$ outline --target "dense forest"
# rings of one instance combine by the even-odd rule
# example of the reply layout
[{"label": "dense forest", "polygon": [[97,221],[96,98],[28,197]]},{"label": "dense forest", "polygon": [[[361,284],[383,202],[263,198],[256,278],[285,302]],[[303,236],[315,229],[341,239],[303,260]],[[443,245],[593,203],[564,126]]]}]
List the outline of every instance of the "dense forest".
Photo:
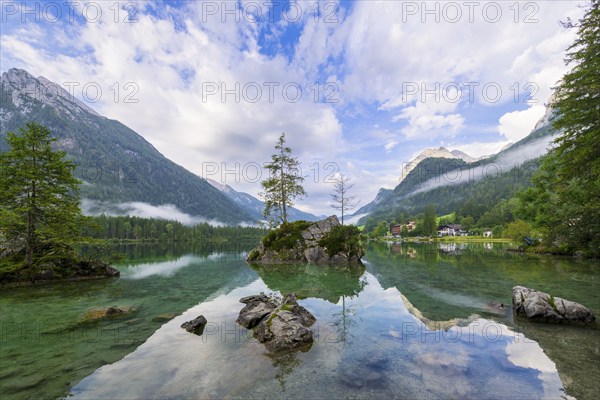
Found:
[{"label": "dense forest", "polygon": [[124,216],[110,216],[103,215],[89,218],[82,236],[95,239],[122,241],[142,241],[210,243],[231,242],[248,242],[257,243],[266,234],[266,230],[253,227],[231,226],[216,227],[205,223],[198,224],[191,226],[185,225],[177,221]]}]

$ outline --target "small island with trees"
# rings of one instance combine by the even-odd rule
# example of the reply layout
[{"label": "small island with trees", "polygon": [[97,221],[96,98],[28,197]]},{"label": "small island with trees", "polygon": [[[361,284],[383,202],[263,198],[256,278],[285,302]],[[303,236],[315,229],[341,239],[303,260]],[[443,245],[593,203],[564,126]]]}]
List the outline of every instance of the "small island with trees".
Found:
[{"label": "small island with trees", "polygon": [[354,199],[347,191],[352,187],[347,184],[348,178],[340,176],[332,198],[335,202],[332,206],[342,211],[342,224],[335,215],[317,222],[297,221],[290,223],[287,218],[287,208],[293,206],[295,199],[304,195],[305,192],[301,184],[304,178],[299,174],[299,162],[292,156],[290,147],[286,146],[285,134],[281,134],[275,147],[276,151],[266,168],[270,171],[270,177],[262,183],[263,191],[261,195],[265,200],[265,218],[272,229],[262,240],[260,244],[249,253],[246,260],[252,263],[274,264],[289,263],[305,263],[343,265],[360,263],[364,251],[359,241],[360,232],[356,226],[343,226],[343,212],[352,208]]}]

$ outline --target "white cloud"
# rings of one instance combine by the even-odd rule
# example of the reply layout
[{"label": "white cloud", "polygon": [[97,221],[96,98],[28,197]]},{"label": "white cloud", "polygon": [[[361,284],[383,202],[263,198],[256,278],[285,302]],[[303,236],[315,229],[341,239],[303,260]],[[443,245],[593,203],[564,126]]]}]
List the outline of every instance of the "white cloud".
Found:
[{"label": "white cloud", "polygon": [[417,106],[406,107],[402,111],[396,118],[396,120],[408,120],[408,125],[401,132],[409,139],[423,135],[448,136],[454,136],[461,130],[464,125],[464,119],[461,115],[456,113],[452,114],[442,115],[435,113],[428,112],[425,107],[420,108],[419,106],[427,103],[417,103]]},{"label": "white cloud", "polygon": [[512,142],[505,140],[504,141],[484,142],[476,142],[460,145],[456,145],[450,146],[452,150],[458,150],[462,151],[471,156],[475,158],[494,154],[498,152],[504,147]]},{"label": "white cloud", "polygon": [[[293,53],[262,54],[259,45],[260,33],[279,41],[291,23],[259,24],[228,18],[224,24],[220,14],[203,21],[202,2],[188,2],[181,8],[141,1],[136,24],[112,23],[112,17],[94,24],[45,24],[44,31],[37,25],[23,25],[0,36],[2,68],[18,66],[59,83],[74,81],[81,83],[97,82],[103,89],[102,101],[91,105],[100,113],[123,122],[142,135],[169,158],[200,175],[206,162],[229,168],[267,161],[279,134],[285,130],[291,147],[309,169],[319,161],[320,177],[327,175],[322,166],[330,160],[341,165],[352,159],[358,188],[365,198],[374,197],[380,186],[391,187],[397,182],[401,162],[395,159],[403,153],[406,139],[430,148],[451,137],[453,146],[475,156],[524,136],[542,114],[539,109],[549,96],[551,88],[564,72],[563,53],[576,34],[557,25],[557,20],[582,15],[575,3],[567,1],[537,3],[536,23],[523,23],[526,12],[522,7],[516,24],[510,2],[503,4],[503,19],[497,23],[486,22],[478,7],[473,24],[465,20],[468,11],[463,8],[463,21],[421,22],[422,15],[405,17],[402,2],[358,2],[339,9],[338,22],[329,23],[311,18],[311,2],[296,2],[304,11],[298,39],[292,43]],[[515,100],[511,86],[523,91],[528,82],[536,84],[538,103],[528,103],[529,109],[505,113],[500,119],[496,137],[485,145],[462,138],[478,108],[506,105]],[[497,83],[503,90],[498,104],[484,101],[478,88],[472,101],[465,97],[458,103],[425,95],[423,89],[455,82]],[[370,117],[369,106],[385,114],[388,121],[375,121],[383,136],[371,137],[368,131],[348,142],[343,117]],[[206,98],[206,85],[214,82],[231,88],[255,82],[264,89],[260,101],[253,103],[242,98],[237,103],[230,94],[223,102],[220,93]],[[299,203],[317,214],[326,212],[329,186],[320,179],[306,183],[310,198]],[[339,85],[339,104],[315,103],[309,85],[325,78]],[[296,103],[282,100],[281,88],[287,83],[299,83],[303,89],[302,99]],[[256,195],[260,188],[238,174],[237,179],[227,181],[237,189]],[[128,81],[137,85],[136,103],[124,103],[124,96],[132,92],[123,87]],[[274,102],[269,101],[265,82],[279,82]],[[407,84],[422,84],[418,94],[407,94]],[[112,16],[111,2],[100,2],[104,15]],[[378,148],[358,161],[362,146]],[[114,102],[114,83],[120,87],[119,98]]]},{"label": "white cloud", "polygon": [[517,142],[529,134],[533,129],[535,125],[545,113],[545,107],[542,105],[534,105],[522,111],[515,111],[504,114],[499,120],[499,125],[498,129],[502,136],[512,143]]},{"label": "white cloud", "polygon": [[386,153],[389,153],[392,149],[398,145],[398,141],[394,140],[389,140],[385,145],[384,147],[386,151]]}]

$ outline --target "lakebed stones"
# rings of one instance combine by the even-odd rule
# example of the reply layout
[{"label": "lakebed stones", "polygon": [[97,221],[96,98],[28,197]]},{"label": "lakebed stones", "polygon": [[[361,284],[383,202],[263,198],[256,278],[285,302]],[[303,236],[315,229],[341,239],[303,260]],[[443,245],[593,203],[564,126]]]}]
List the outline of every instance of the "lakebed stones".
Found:
[{"label": "lakebed stones", "polygon": [[388,387],[389,383],[388,371],[391,367],[390,363],[390,359],[383,355],[373,355],[368,358],[357,360],[351,363],[343,363],[338,378],[339,383],[345,386],[355,389],[367,388],[368,389],[384,389]]},{"label": "lakebed stones", "polygon": [[316,322],[315,317],[307,310],[297,303],[295,295],[289,294],[281,302],[271,299],[265,295],[249,296],[239,300],[247,305],[241,310],[237,320],[239,324],[249,329],[253,329],[253,336],[267,348],[271,353],[280,354],[296,350],[307,351],[313,343],[313,334],[309,327]]},{"label": "lakebed stones", "polygon": [[202,335],[207,322],[206,318],[202,315],[199,316],[193,320],[186,322],[181,325],[181,328],[185,329],[188,332],[198,335]]},{"label": "lakebed stones", "polygon": [[596,319],[592,311],[581,304],[557,297],[554,297],[546,293],[538,291],[521,286],[514,286],[512,293],[512,297],[513,311],[516,316],[522,317],[535,322],[560,323],[584,325],[590,325],[594,324]]},{"label": "lakebed stones", "polygon": [[138,308],[134,306],[110,306],[112,307],[103,308],[88,310],[85,314],[81,322],[89,322],[96,321],[102,319],[109,319],[123,316],[131,314],[137,312]]}]

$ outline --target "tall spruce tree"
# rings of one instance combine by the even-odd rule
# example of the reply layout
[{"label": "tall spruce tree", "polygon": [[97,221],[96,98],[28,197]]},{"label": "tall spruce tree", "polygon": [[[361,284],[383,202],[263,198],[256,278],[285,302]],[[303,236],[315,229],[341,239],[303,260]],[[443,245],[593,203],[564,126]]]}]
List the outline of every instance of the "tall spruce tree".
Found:
[{"label": "tall spruce tree", "polygon": [[422,231],[423,234],[429,236],[435,236],[437,232],[436,215],[435,204],[430,204],[426,207],[423,220]]},{"label": "tall spruce tree", "polygon": [[544,159],[539,171],[533,179],[533,187],[520,194],[521,206],[519,211],[523,217],[534,223],[534,227],[543,233],[545,245],[551,247],[559,247],[568,252],[581,251],[590,256],[596,257],[600,256],[600,54],[600,0],[592,0],[588,5],[583,19],[577,24],[567,23],[562,25],[569,27],[578,27],[578,36],[574,43],[567,49],[566,64],[574,66],[563,78],[556,89],[555,114],[552,125],[559,133],[555,146]]},{"label": "tall spruce tree", "polygon": [[556,90],[556,116],[553,122],[553,127],[562,133],[556,141],[558,145],[555,151],[556,155],[559,159],[561,178],[567,179],[576,178],[597,178],[598,170],[590,169],[591,164],[597,167],[600,159],[600,95],[600,0],[592,0],[589,5],[583,18],[578,24],[573,25],[569,22],[562,25],[569,26],[578,26],[578,36],[574,43],[568,48],[565,63],[573,66],[570,72],[564,76]]},{"label": "tall spruce tree", "polygon": [[269,171],[269,178],[261,182],[263,191],[260,195],[264,199],[265,203],[264,215],[267,220],[278,219],[282,224],[287,224],[287,208],[293,206],[296,199],[305,195],[305,191],[301,184],[305,178],[301,176],[300,165],[297,159],[291,155],[292,153],[291,148],[286,146],[285,133],[282,133],[275,147],[276,152],[272,156],[272,161],[265,166]]},{"label": "tall spruce tree", "polygon": [[73,176],[74,164],[65,159],[65,152],[52,150],[52,144],[55,140],[47,128],[36,123],[28,123],[16,134],[8,131],[6,139],[10,149],[0,155],[0,188],[0,241],[4,242],[3,247],[13,253],[24,252],[24,266],[31,267],[40,258],[50,256],[62,256],[71,253],[73,241],[79,236],[81,217],[78,190],[79,181]]}]

